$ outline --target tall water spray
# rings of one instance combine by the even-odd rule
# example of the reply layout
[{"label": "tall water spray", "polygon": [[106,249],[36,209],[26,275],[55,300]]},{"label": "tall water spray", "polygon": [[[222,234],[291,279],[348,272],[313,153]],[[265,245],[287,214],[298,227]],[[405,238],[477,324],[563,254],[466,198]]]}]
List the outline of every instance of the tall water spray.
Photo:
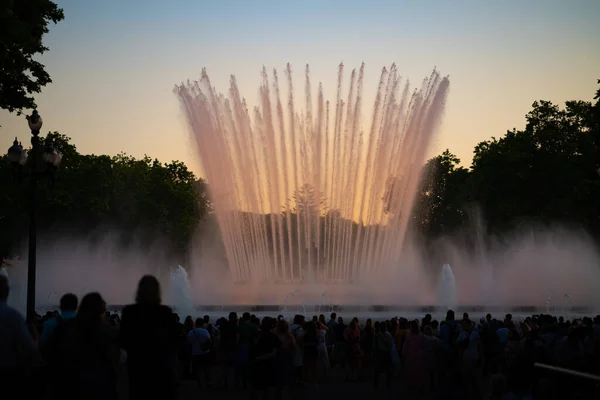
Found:
[{"label": "tall water spray", "polygon": [[228,97],[215,91],[204,69],[200,81],[183,83],[175,88],[195,139],[225,246],[229,266],[234,279],[240,283],[252,280],[275,282],[349,282],[398,265],[422,165],[442,114],[450,81],[434,70],[419,90],[411,91],[409,83],[401,79],[395,65],[382,70],[370,120],[362,116],[364,65],[350,73],[349,88],[344,92],[344,65],[339,64],[336,99],[332,103],[324,99],[323,85],[319,84],[314,97],[308,65],[305,72],[304,97],[300,99],[303,109],[298,108],[292,78],[292,67],[288,64],[283,77],[288,87],[283,90],[277,70],[270,76],[263,67],[259,106],[250,111],[232,75]]},{"label": "tall water spray", "polygon": [[438,306],[445,308],[446,310],[453,309],[458,305],[457,296],[457,291],[455,278],[451,266],[448,264],[444,264],[441,270],[438,285],[438,299],[437,297]]}]

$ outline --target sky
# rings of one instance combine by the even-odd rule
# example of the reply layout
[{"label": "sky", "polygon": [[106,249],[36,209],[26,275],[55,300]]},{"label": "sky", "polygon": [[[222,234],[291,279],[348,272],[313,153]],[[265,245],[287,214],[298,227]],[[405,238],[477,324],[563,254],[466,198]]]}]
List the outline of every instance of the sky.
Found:
[{"label": "sky", "polygon": [[[321,1],[221,0],[55,0],[65,12],[65,20],[51,27],[43,42],[51,49],[40,58],[54,81],[35,97],[44,122],[43,131],[58,131],[70,137],[81,153],[114,155],[123,152],[140,158],[145,154],[162,161],[181,160],[199,173],[199,161],[173,87],[182,81],[198,79],[205,66],[217,91],[227,92],[230,74],[236,75],[241,92],[251,104],[257,101],[261,67],[284,69],[288,61],[294,66],[296,86],[302,88],[302,69],[310,63],[312,82],[323,82],[326,97],[334,101],[335,79],[339,62],[352,69],[366,62],[365,91],[366,102],[372,102],[381,68],[396,62],[401,74],[417,84],[435,67],[451,81],[444,119],[438,135],[429,152],[432,157],[447,148],[460,157],[464,166],[470,165],[473,149],[478,142],[503,135],[508,129],[525,127],[525,116],[534,101],[542,99],[562,104],[567,100],[592,100],[600,73],[600,23],[600,0],[506,0],[502,1],[462,0]],[[24,117],[0,112],[0,136],[8,149],[15,135],[25,143],[29,135]]]}]

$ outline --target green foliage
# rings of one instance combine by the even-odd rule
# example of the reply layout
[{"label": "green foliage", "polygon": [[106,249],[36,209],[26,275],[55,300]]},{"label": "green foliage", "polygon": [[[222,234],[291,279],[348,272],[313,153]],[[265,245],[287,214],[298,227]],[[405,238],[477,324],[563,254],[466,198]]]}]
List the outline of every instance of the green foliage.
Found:
[{"label": "green foliage", "polygon": [[[469,210],[476,206],[482,210],[489,230],[495,233],[512,230],[523,222],[571,224],[582,227],[600,238],[600,175],[597,171],[600,166],[600,89],[594,103],[582,101],[567,101],[563,109],[549,101],[536,101],[527,115],[525,129],[508,131],[503,137],[483,141],[476,146],[470,170],[460,166],[460,160],[448,150],[425,164],[412,218],[412,226],[425,237],[431,239],[461,229],[469,224]],[[63,161],[53,180],[39,179],[39,227],[42,232],[70,229],[87,235],[96,228],[109,227],[139,237],[140,231],[148,243],[157,238],[166,238],[174,252],[186,252],[197,225],[212,211],[207,182],[195,177],[181,161],[165,164],[147,156],[137,159],[123,154],[113,157],[102,155],[81,155],[67,136],[51,131],[46,137],[40,137],[40,150],[49,139],[63,154]],[[311,246],[307,237],[298,238],[310,216],[314,228],[310,240],[323,248],[325,220],[349,226],[353,236],[359,234],[359,227],[354,222],[342,219],[338,210],[328,210],[323,195],[307,184],[292,194],[290,214],[246,215],[244,230],[250,234],[253,226],[264,225],[283,245],[283,252],[306,252]],[[18,185],[5,155],[0,160],[0,249],[7,253],[27,237],[28,179]],[[384,199],[388,212],[394,212],[394,188],[397,178],[391,178]],[[42,165],[43,154],[38,154],[38,165]]]},{"label": "green foliage", "polygon": [[600,179],[597,170],[600,166],[600,90],[596,95],[596,104],[583,101],[566,101],[564,109],[548,101],[536,101],[527,115],[525,129],[508,131],[504,136],[479,143],[475,148],[470,171],[458,166],[459,160],[447,151],[425,164],[421,188],[417,196],[414,223],[426,237],[434,237],[463,227],[467,222],[466,210],[473,205],[477,205],[483,210],[489,230],[495,233],[514,229],[523,222],[534,222],[538,224],[562,223],[582,227],[596,235],[600,235]]},{"label": "green foliage", "polygon": [[[67,230],[89,234],[96,228],[110,228],[148,242],[157,238],[166,239],[172,250],[180,252],[185,250],[198,224],[209,211],[209,202],[205,192],[206,186],[182,162],[176,161],[165,164],[147,157],[139,160],[123,154],[113,157],[102,155],[81,155],[66,136],[53,132],[41,138],[42,149],[46,140],[50,140],[63,151],[62,163],[53,180],[45,179],[51,177],[44,174],[39,177],[38,224],[41,231],[62,231]],[[1,184],[0,209],[0,247],[6,250],[15,247],[27,236],[28,187],[31,177],[18,184],[12,180],[11,167],[4,156],[0,165]]]},{"label": "green foliage", "polygon": [[423,176],[416,200],[416,207],[413,224],[424,235],[429,237],[447,233],[463,223],[466,219],[465,208],[469,200],[468,189],[467,185],[470,177],[467,169],[459,166],[460,160],[447,149],[442,154],[428,161],[423,170]]},{"label": "green foliage", "polygon": [[0,108],[20,114],[24,109],[34,109],[36,105],[32,94],[40,92],[42,88],[52,81],[41,62],[33,59],[49,49],[42,42],[43,37],[48,31],[49,22],[57,23],[64,18],[63,10],[50,0],[3,0],[0,5]]}]

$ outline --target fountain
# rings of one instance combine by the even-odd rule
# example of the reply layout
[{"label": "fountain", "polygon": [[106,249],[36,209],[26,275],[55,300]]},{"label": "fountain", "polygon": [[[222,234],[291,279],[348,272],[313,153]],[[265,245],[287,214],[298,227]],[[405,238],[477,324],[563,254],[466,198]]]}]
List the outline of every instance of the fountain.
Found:
[{"label": "fountain", "polygon": [[[306,308],[301,298],[300,291],[296,289],[285,297],[281,311],[286,314],[293,312],[304,315],[306,314]],[[298,303],[298,307],[296,310],[292,310],[288,307],[293,300],[296,300]]]},{"label": "fountain", "polygon": [[[401,78],[395,65],[382,69],[371,110],[366,110],[363,90],[365,65],[348,73],[340,64],[332,101],[327,101],[325,85],[313,87],[308,66],[304,72],[304,94],[299,98],[293,86],[292,68],[288,65],[283,76],[263,70],[257,106],[245,102],[233,76],[227,96],[216,92],[205,70],[198,82],[188,82],[175,88],[197,149],[203,174],[209,188],[213,211],[201,225],[215,241],[200,235],[190,248],[189,272],[180,266],[163,275],[159,266],[174,264],[161,246],[122,248],[112,231],[100,241],[87,238],[56,238],[38,243],[37,307],[56,307],[57,297],[47,297],[48,292],[77,292],[91,283],[112,306],[132,302],[138,279],[145,274],[154,273],[168,289],[165,303],[191,315],[196,301],[218,311],[277,311],[282,298],[285,312],[333,308],[331,298],[336,298],[337,311],[346,313],[379,310],[399,314],[437,305],[445,308],[479,306],[504,312],[522,306],[542,307],[548,293],[574,293],[578,302],[572,310],[600,303],[600,295],[595,284],[600,278],[600,258],[592,240],[579,232],[557,229],[520,230],[500,238],[490,238],[478,215],[470,233],[476,238],[469,247],[460,237],[442,237],[430,253],[408,232],[421,172],[444,109],[450,81],[435,71],[415,91]],[[9,300],[26,304],[26,262],[9,270],[13,292]],[[447,263],[438,275],[437,292],[433,271],[440,261]]]},{"label": "fountain", "polygon": [[[236,282],[307,283],[353,283],[366,276],[384,272],[398,265],[422,165],[442,114],[450,81],[435,71],[424,82],[421,90],[411,91],[408,82],[402,81],[395,65],[382,70],[369,125],[363,130],[363,87],[364,65],[350,73],[348,93],[343,92],[344,65],[339,64],[336,101],[326,101],[323,87],[320,83],[314,97],[309,68],[305,70],[304,97],[297,100],[293,88],[292,69],[289,63],[283,76],[288,88],[282,88],[277,70],[271,76],[263,68],[259,105],[252,112],[238,90],[236,79],[232,77],[228,97],[215,91],[204,69],[199,82],[189,82],[175,88],[196,141],[202,165],[214,202],[214,209],[224,243],[231,275]],[[304,105],[304,111],[296,110],[296,100]]]},{"label": "fountain", "polygon": [[319,315],[322,311],[321,312],[321,307],[322,307],[324,303],[327,307],[326,312],[330,313],[334,311],[334,306],[332,300],[325,292],[321,294],[321,297],[318,309],[318,311]]},{"label": "fountain", "polygon": [[190,315],[194,316],[194,309],[195,311],[194,302],[191,293],[189,278],[186,270],[180,265],[175,268],[170,268],[169,285],[169,304],[173,307],[175,311],[185,316]]},{"label": "fountain", "polygon": [[563,299],[564,299],[563,314],[563,315],[565,319],[569,319],[569,315],[571,314],[573,307],[572,300],[569,294],[565,293]]},{"label": "fountain", "polygon": [[437,301],[439,306],[444,308],[445,310],[454,309],[458,305],[457,298],[457,291],[455,279],[451,266],[448,264],[444,264],[441,270],[438,286],[438,296]]}]

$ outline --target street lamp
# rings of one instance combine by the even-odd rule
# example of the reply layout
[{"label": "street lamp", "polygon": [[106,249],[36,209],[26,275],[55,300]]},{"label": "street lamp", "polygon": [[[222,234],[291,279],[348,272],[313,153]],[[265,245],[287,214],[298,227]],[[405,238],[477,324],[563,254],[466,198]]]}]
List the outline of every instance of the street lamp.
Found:
[{"label": "street lamp", "polygon": [[[43,158],[46,165],[45,171],[39,169],[39,135],[43,122],[41,117],[35,109],[31,115],[26,117],[32,135],[31,140],[31,157],[16,138],[11,146],[8,150],[7,158],[11,162],[15,176],[20,183],[24,168],[27,166],[31,169],[26,175],[31,177],[30,181],[29,226],[29,244],[28,259],[27,282],[27,321],[32,323],[35,319],[35,299],[36,277],[36,249],[37,235],[36,222],[37,200],[38,195],[37,186],[37,181],[40,175],[48,172],[51,174],[58,168],[62,159],[62,155],[58,149],[56,149],[52,141],[47,138]],[[29,158],[29,164],[26,163]]]}]

